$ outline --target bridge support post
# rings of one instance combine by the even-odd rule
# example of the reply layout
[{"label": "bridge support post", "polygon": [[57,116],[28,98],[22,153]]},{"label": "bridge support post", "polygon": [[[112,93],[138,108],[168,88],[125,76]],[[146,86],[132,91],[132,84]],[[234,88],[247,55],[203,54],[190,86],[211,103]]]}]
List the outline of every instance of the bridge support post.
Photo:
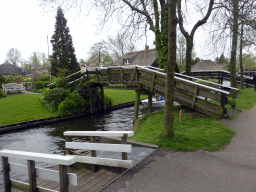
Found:
[{"label": "bridge support post", "polygon": [[134,111],[134,118],[133,123],[136,122],[134,121],[138,119],[139,105],[140,99],[140,95],[141,89],[139,88],[135,90],[136,92],[135,104]]},{"label": "bridge support post", "polygon": [[152,113],[152,92],[148,92],[148,113]]},{"label": "bridge support post", "polygon": [[100,87],[101,93],[101,97],[103,101],[104,111],[106,111],[106,104],[105,100],[104,89],[102,85]]},{"label": "bridge support post", "polygon": [[93,92],[92,87],[89,87],[90,103],[90,113],[92,114],[94,111],[94,105],[93,96]]}]

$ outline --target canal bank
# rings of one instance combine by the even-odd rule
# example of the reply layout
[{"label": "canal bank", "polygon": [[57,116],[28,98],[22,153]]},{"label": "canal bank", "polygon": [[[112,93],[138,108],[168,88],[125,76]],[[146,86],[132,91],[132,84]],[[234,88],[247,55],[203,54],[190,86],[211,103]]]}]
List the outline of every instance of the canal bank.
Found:
[{"label": "canal bank", "polygon": [[[71,114],[57,116],[53,117],[37,119],[38,120],[32,120],[23,122],[19,122],[11,124],[4,125],[0,126],[0,133],[5,133],[18,130],[30,128],[32,127],[45,125],[59,122],[69,120],[78,118],[87,117],[100,113],[105,113],[105,111],[103,112],[104,111],[97,112],[97,111],[93,113],[88,112],[84,112]],[[131,102],[130,102],[114,105],[106,108],[106,112],[107,112],[123,108],[134,106],[135,101]]]}]

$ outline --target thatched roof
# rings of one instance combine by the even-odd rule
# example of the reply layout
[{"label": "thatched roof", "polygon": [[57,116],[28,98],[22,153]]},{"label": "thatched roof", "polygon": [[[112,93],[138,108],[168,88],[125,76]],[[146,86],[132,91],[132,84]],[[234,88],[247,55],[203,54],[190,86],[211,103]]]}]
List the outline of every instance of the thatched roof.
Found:
[{"label": "thatched roof", "polygon": [[[158,59],[157,54],[155,50],[156,49],[146,49],[141,51],[128,52],[126,53],[122,56],[117,59],[118,60],[114,62],[114,65],[118,66],[129,65],[149,66],[151,66],[158,67],[157,60]],[[126,60],[129,59],[129,64],[125,64],[127,63]]]},{"label": "thatched roof", "polygon": [[213,61],[209,60],[200,60],[200,61],[196,63],[196,64],[191,67],[191,71],[209,70],[222,70],[223,65],[222,65],[218,63],[214,63]]},{"label": "thatched roof", "polygon": [[29,71],[28,73],[30,74],[36,72],[41,72],[47,70],[49,70],[50,67],[48,66],[43,66],[45,67],[39,66],[33,66]]},{"label": "thatched roof", "polygon": [[21,75],[25,75],[27,74],[23,69],[12,64],[7,61],[6,62],[0,65],[0,74],[5,75],[14,75],[12,74]]}]

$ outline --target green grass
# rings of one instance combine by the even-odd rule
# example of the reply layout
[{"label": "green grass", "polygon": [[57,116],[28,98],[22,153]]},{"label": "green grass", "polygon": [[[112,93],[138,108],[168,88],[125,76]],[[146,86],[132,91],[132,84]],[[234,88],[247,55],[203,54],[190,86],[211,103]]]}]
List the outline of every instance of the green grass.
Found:
[{"label": "green grass", "polygon": [[[136,94],[135,90],[126,90],[110,89],[104,89],[104,94],[109,96],[111,97],[113,101],[113,105],[123,103],[134,101],[135,101],[136,95]],[[147,98],[147,95],[143,94],[142,95],[141,93],[140,98],[143,99]]]},{"label": "green grass", "polygon": [[211,151],[215,151],[220,149],[230,142],[235,132],[231,130],[224,125],[210,118],[195,118],[195,116],[189,116],[183,113],[183,121],[181,125],[178,121],[178,112],[174,113],[174,122],[175,138],[166,138],[162,136],[164,117],[164,110],[156,113],[151,114],[147,114],[142,118],[138,128],[135,132],[135,135],[130,139],[134,140],[149,143],[155,144],[165,148],[172,149],[176,151],[193,151],[200,150]]},{"label": "green grass", "polygon": [[[38,100],[39,94],[21,94],[19,95],[10,95],[4,98],[0,98],[0,125],[4,125],[14,123],[43,118],[52,117],[57,115],[50,113]],[[135,99],[135,94],[136,94],[134,90],[125,90],[109,89],[105,89],[105,94],[110,96],[113,100],[113,104],[118,104],[127,102],[136,100]],[[141,98],[145,98],[148,96],[144,95],[141,95]]]},{"label": "green grass", "polygon": [[0,112],[0,125],[2,125],[20,122],[37,119],[51,117],[55,115],[50,112],[42,105],[38,99],[39,94],[23,94],[21,95],[14,95],[5,97],[0,99],[0,107],[1,105]]},{"label": "green grass", "polygon": [[236,100],[236,109],[239,110],[246,109],[250,109],[255,105],[256,101],[256,91],[254,91],[254,88],[246,88],[242,89],[239,89],[240,92],[238,92]]}]

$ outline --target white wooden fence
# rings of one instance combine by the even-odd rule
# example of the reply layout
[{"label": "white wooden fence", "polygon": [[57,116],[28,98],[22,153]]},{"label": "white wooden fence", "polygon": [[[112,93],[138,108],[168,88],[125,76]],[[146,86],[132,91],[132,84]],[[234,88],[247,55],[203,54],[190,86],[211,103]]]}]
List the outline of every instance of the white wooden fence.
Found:
[{"label": "white wooden fence", "polygon": [[[127,153],[131,153],[132,151],[132,147],[131,145],[127,145],[127,137],[133,136],[135,132],[131,131],[68,131],[64,132],[64,136],[66,136],[66,149],[67,147],[66,153],[67,155],[71,155],[75,157],[76,162],[91,164],[96,165],[100,165],[116,167],[128,168],[132,167],[132,160],[128,160],[127,155]],[[108,136],[121,137],[121,143],[123,144],[117,144],[95,143],[96,141],[95,137],[97,136],[103,136],[107,137]],[[121,152],[122,154],[122,160],[120,159],[103,158],[97,157],[96,152],[96,150],[107,151],[117,152]],[[91,138],[91,143],[72,142],[71,137],[72,136],[90,136]],[[70,149],[76,149],[91,150],[91,158],[90,156],[86,156],[72,155],[72,153]],[[92,167],[94,172],[96,167]]]},{"label": "white wooden fence", "polygon": [[[4,183],[5,192],[11,192],[11,188],[19,189],[23,191],[40,192],[54,192],[52,190],[37,186],[36,177],[37,177],[53,181],[60,182],[60,192],[68,192],[68,184],[72,185],[77,186],[77,174],[67,173],[67,166],[71,165],[75,163],[75,158],[71,156],[64,156],[60,155],[48,154],[29,152],[9,150],[1,150],[0,153],[2,160],[3,173]],[[39,168],[35,168],[35,161],[38,161],[52,163],[59,165],[59,171],[52,170]],[[26,183],[15,180],[10,179],[10,171],[16,172],[29,175],[29,183]],[[9,163],[8,160],[9,157],[12,157],[22,159],[27,159],[27,165],[16,164],[14,163]]]}]

